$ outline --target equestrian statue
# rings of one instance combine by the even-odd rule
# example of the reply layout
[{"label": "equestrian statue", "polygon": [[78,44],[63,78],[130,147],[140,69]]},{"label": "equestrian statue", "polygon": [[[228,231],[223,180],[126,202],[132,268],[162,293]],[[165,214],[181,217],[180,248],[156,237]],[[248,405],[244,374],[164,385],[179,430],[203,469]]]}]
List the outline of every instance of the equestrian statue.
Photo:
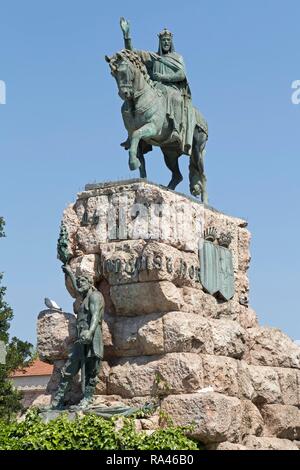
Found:
[{"label": "equestrian statue", "polygon": [[152,150],[152,146],[159,146],[163,153],[166,165],[173,174],[167,187],[174,190],[183,178],[179,168],[178,161],[179,157],[184,154],[190,156],[189,173],[190,191],[193,196],[201,196],[202,202],[208,203],[204,165],[205,146],[208,138],[208,129],[206,121],[201,114],[192,104],[190,87],[187,80],[184,62],[182,56],[175,52],[172,33],[165,28],[159,35],[159,47],[157,53],[137,50],[133,49],[131,40],[129,23],[122,17],[120,23],[124,38],[125,48],[111,57],[106,56],[106,60],[110,66],[111,72],[117,83],[119,95],[124,102],[122,106],[122,115],[128,134],[127,140],[121,144],[129,153],[129,170],[139,169],[141,178],[146,178],[145,154]]}]

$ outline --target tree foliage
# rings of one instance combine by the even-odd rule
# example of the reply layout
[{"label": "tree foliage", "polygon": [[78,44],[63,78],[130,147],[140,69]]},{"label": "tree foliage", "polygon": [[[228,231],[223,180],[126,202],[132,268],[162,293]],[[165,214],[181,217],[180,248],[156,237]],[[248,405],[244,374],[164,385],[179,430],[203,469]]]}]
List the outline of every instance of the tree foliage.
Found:
[{"label": "tree foliage", "polygon": [[[22,341],[15,337],[10,338],[9,333],[10,325],[13,318],[13,312],[11,308],[5,300],[6,288],[2,284],[3,274],[0,272],[0,340],[5,342],[7,353],[5,365],[0,364],[0,419],[10,421],[15,414],[22,409],[21,401],[22,395],[13,386],[10,380],[10,375],[14,370],[26,367],[30,363],[32,346],[29,342]],[[4,230],[5,220],[0,216],[0,238],[5,236]]]}]

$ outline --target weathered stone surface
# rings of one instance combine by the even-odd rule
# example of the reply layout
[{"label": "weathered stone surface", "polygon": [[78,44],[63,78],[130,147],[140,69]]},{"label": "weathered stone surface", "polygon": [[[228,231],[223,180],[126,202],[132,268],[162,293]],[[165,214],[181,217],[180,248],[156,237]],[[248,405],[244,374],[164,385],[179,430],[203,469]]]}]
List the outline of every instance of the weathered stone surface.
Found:
[{"label": "weathered stone surface", "polygon": [[298,450],[297,446],[291,441],[286,439],[282,439],[267,437],[263,437],[247,436],[243,442],[245,446],[249,449],[258,450]]},{"label": "weathered stone surface", "polygon": [[72,314],[63,312],[59,312],[51,310],[44,310],[38,315],[37,330],[37,347],[39,358],[43,361],[53,364],[57,360],[66,359],[74,341],[75,341],[77,332],[76,329],[76,317]]},{"label": "weathered stone surface", "polygon": [[166,281],[174,282],[175,285],[180,286],[186,285],[201,289],[199,277],[200,276],[199,257],[197,252],[187,252],[180,250],[161,242],[140,240],[128,240],[103,243],[101,245],[101,262],[98,267],[101,273],[108,281],[111,286],[135,282]]},{"label": "weathered stone surface", "polygon": [[258,436],[262,435],[264,427],[264,422],[260,412],[256,406],[249,400],[242,400],[241,405],[242,411],[241,436],[243,437],[246,435],[253,435]]},{"label": "weathered stone surface", "polygon": [[166,352],[188,352],[213,354],[214,348],[212,337],[211,325],[207,319],[197,314],[182,312],[171,312],[163,316],[164,346]]},{"label": "weathered stone surface", "polygon": [[248,329],[248,335],[249,333],[247,358],[248,362],[254,365],[261,365],[277,367],[300,368],[300,347],[293,342],[289,337],[277,329],[264,327],[265,328],[258,328]]},{"label": "weathered stone surface", "polygon": [[216,443],[225,441],[238,442],[240,433],[241,423],[241,405],[239,400],[233,397],[229,397],[216,393],[211,392],[203,394],[195,393],[184,394],[176,396],[169,396],[162,401],[161,409],[171,417],[176,425],[180,425],[195,424],[195,429],[191,432],[192,436],[204,443]]},{"label": "weathered stone surface", "polygon": [[[116,239],[116,231],[120,231],[123,237],[131,239],[143,239],[152,238],[186,251],[196,251],[204,208],[201,204],[192,201],[183,196],[146,182],[141,181],[137,183],[120,184],[112,185],[81,193],[75,205],[75,209],[79,222],[77,232],[77,236],[84,250],[92,250],[97,244],[105,242],[110,237]],[[110,219],[109,228],[107,226],[107,214],[110,213]],[[95,212],[99,217],[95,226]],[[83,218],[86,226],[79,225]],[[228,221],[233,219],[224,216]]]},{"label": "weathered stone surface", "polygon": [[184,393],[192,392],[202,387],[203,383],[202,360],[197,354],[187,353],[175,353],[162,356],[134,357],[118,360],[117,365],[112,366],[108,380],[108,393],[119,395],[126,398],[151,395],[156,396],[171,394]]},{"label": "weathered stone surface", "polygon": [[204,387],[212,387],[215,392],[221,393],[229,396],[233,396],[238,397],[239,395],[238,372],[237,363],[234,359],[220,356],[203,355],[203,365],[204,383]]},{"label": "weathered stone surface", "polygon": [[235,298],[237,301],[241,301],[241,299],[244,303],[248,304],[249,300],[249,279],[247,273],[244,273],[240,271],[239,270],[235,277]]},{"label": "weathered stone surface", "polygon": [[119,315],[133,316],[160,312],[164,312],[180,310],[183,304],[181,292],[174,284],[168,281],[162,281],[158,282],[151,282],[127,284],[116,286],[112,286],[110,290],[112,300],[114,304],[116,312]]},{"label": "weathered stone surface", "polygon": [[27,399],[27,403],[25,402],[22,403],[24,407],[25,408],[32,407],[41,408],[46,407],[50,405],[52,396],[51,397],[51,394],[44,393],[46,394],[40,394],[34,398],[30,400],[28,396]]},{"label": "weathered stone surface", "polygon": [[203,291],[192,287],[184,286],[181,291],[183,298],[183,303],[182,310],[186,312],[199,314],[200,315],[211,318],[215,318],[217,315],[218,303],[216,299],[212,296],[208,294]]},{"label": "weathered stone surface", "polygon": [[281,390],[282,402],[283,404],[288,405],[300,406],[300,371],[295,369],[281,368],[276,369],[278,376]]},{"label": "weathered stone surface", "polygon": [[244,332],[240,325],[229,320],[209,320],[197,314],[175,311],[164,315],[158,314],[150,314],[138,317],[106,317],[106,323],[104,329],[105,344],[111,348],[110,353],[114,356],[154,355],[166,352],[189,352],[213,354],[237,357],[242,356],[245,347]]},{"label": "weathered stone surface", "polygon": [[98,377],[99,379],[98,383],[96,385],[96,389],[95,394],[98,395],[105,395],[107,394],[108,376],[109,378],[110,368],[108,362],[104,361],[101,363],[101,367],[100,372]]},{"label": "weathered stone surface", "polygon": [[243,360],[239,360],[241,361],[237,361],[238,373],[239,393],[241,398],[245,399],[252,400],[255,393],[252,382],[251,377],[249,370],[249,365]]},{"label": "weathered stone surface", "polygon": [[149,314],[149,315],[138,317],[117,317],[114,322],[112,330],[113,330],[111,341],[112,350],[110,351],[112,356],[127,356],[150,355],[162,354],[164,350],[163,323],[162,316],[159,314]]},{"label": "weathered stone surface", "polygon": [[[51,395],[47,394],[40,390],[26,390],[23,394],[21,401],[22,406],[25,410],[31,407],[35,406],[39,407],[43,406],[47,406],[50,403],[51,399]],[[17,422],[24,420],[22,417],[17,417]]]},{"label": "weathered stone surface", "polygon": [[250,245],[251,235],[249,231],[245,228],[239,228],[238,231],[238,269],[244,272],[248,270],[250,263],[251,259],[250,248],[249,250]]},{"label": "weathered stone surface", "polygon": [[236,358],[240,358],[243,356],[245,349],[246,333],[244,329],[236,322],[230,320],[224,319],[217,320],[211,320],[210,322],[212,334],[212,339],[214,346],[214,354],[219,355],[227,356]]},{"label": "weathered stone surface", "polygon": [[140,420],[141,424],[143,430],[155,430],[159,428],[159,424],[160,420],[159,414],[155,414],[149,417],[150,418],[142,419]]},{"label": "weathered stone surface", "polygon": [[262,408],[262,414],[266,425],[265,430],[265,436],[271,436],[292,440],[300,440],[300,410],[296,407],[289,405],[282,405],[274,404],[272,405],[267,405]]},{"label": "weathered stone surface", "polygon": [[254,391],[252,398],[253,402],[259,405],[266,403],[280,403],[282,400],[281,390],[277,371],[275,368],[269,367],[261,367],[248,365],[248,369],[253,387]]},{"label": "weathered stone surface", "polygon": [[241,326],[245,329],[252,328],[256,328],[258,325],[258,321],[256,313],[252,308],[248,307],[241,306],[239,310],[238,319],[239,322]]},{"label": "weathered stone surface", "polygon": [[99,279],[99,271],[98,271],[100,259],[99,255],[95,254],[87,254],[89,255],[84,255],[73,258],[70,262],[70,265],[76,277],[77,276],[81,275],[88,276],[95,280]]}]

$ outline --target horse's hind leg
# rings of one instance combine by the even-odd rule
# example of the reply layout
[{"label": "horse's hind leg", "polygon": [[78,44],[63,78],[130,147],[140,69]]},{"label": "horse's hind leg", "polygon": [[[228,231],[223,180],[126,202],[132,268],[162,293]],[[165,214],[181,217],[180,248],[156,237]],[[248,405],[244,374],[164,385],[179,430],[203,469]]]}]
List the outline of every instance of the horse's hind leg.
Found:
[{"label": "horse's hind leg", "polygon": [[137,155],[138,160],[139,158],[140,164],[139,170],[140,174],[140,178],[147,178],[146,167],[144,154],[141,147],[141,143],[140,141],[138,148]]},{"label": "horse's hind leg", "polygon": [[183,179],[182,175],[180,171],[178,163],[178,159],[181,154],[177,151],[173,149],[168,148],[164,147],[166,148],[161,148],[161,149],[163,153],[166,165],[172,173],[172,177],[167,187],[173,190],[176,188],[176,187]]},{"label": "horse's hind leg", "polygon": [[190,184],[190,191],[192,195],[197,196],[201,195],[201,199],[204,203],[208,204],[208,199],[206,187],[206,178],[204,170],[204,163],[205,147],[207,140],[207,136],[200,128],[195,128],[193,143],[192,154],[190,160],[189,170]]}]

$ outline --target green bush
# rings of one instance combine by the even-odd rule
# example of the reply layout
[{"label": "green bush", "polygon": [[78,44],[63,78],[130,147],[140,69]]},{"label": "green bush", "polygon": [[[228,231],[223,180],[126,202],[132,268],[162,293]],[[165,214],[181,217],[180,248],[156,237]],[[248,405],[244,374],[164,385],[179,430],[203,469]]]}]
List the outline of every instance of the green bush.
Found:
[{"label": "green bush", "polygon": [[116,424],[117,417],[107,420],[95,415],[87,415],[83,417],[76,417],[74,421],[70,421],[65,413],[48,423],[42,421],[37,411],[33,410],[26,414],[24,422],[0,423],[0,450],[157,450],[200,450],[200,444],[185,435],[189,428],[169,426],[168,428],[157,430],[150,435],[143,432],[136,432],[134,418],[123,418],[123,425],[120,430]]}]

